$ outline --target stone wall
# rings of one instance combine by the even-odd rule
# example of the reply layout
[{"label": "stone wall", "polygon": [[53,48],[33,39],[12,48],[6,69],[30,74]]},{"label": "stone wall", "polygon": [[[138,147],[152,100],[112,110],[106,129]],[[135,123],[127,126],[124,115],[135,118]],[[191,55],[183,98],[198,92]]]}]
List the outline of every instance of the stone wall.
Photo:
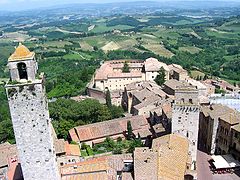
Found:
[{"label": "stone wall", "polygon": [[187,89],[187,87],[183,90],[184,89],[178,90],[176,92],[176,98],[175,103],[173,106],[172,127],[172,133],[181,135],[185,137],[189,140],[189,153],[191,154],[192,160],[192,165],[191,169],[194,170],[196,169],[197,150],[198,140],[199,119],[200,107],[197,100],[198,95],[198,91],[196,90]]},{"label": "stone wall", "polygon": [[53,144],[53,138],[51,134],[51,124],[49,116],[48,107],[47,101],[45,95],[45,89],[43,84],[41,80],[34,83],[13,85],[7,85],[6,87],[13,126],[21,165],[23,171],[23,175],[25,180],[52,180],[56,180],[60,179],[58,168],[56,160],[55,150]]},{"label": "stone wall", "polygon": [[93,97],[91,98],[97,99],[100,103],[105,104],[106,103],[106,99],[104,91],[99,90],[94,88],[89,88],[88,86],[87,91],[88,96]]},{"label": "stone wall", "polygon": [[217,138],[218,140],[216,144],[216,150],[218,154],[224,154],[222,155],[229,153],[229,147],[231,144],[231,125],[228,123],[222,120],[219,120],[218,130],[217,134]]},{"label": "stone wall", "polygon": [[95,87],[99,89],[105,91],[103,90],[109,89],[110,91],[117,90],[124,90],[124,87],[128,84],[132,83],[133,82],[143,81],[145,80],[144,78],[144,74],[141,75],[143,76],[135,77],[126,77],[120,78],[122,77],[116,78],[109,78],[105,80],[95,80]]}]

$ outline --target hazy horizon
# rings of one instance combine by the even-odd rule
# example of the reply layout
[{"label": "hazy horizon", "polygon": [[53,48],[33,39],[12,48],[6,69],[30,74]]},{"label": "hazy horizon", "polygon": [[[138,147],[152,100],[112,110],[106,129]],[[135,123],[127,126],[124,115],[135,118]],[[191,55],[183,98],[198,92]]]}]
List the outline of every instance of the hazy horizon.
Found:
[{"label": "hazy horizon", "polygon": [[[81,0],[80,1],[74,0],[29,0],[0,0],[0,11],[4,11],[2,10],[9,11],[17,11],[34,9],[39,8],[44,8],[61,5],[68,4],[76,4],[74,3],[81,4],[93,3],[98,4],[108,3],[127,2],[144,1],[163,2],[171,2],[171,0],[103,0],[99,1],[95,0],[87,0],[89,1]],[[172,0],[172,2],[176,2],[176,1],[180,2],[193,1],[197,1],[201,2],[202,1],[207,1],[205,0]],[[240,2],[240,0],[229,0],[231,1],[223,0],[212,0],[210,1],[229,2]]]}]

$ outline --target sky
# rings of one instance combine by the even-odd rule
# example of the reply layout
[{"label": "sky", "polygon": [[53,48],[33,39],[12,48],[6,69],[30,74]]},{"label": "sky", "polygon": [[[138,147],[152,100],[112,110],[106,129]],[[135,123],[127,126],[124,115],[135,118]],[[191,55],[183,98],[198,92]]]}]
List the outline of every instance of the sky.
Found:
[{"label": "sky", "polygon": [[[138,0],[1,0],[0,1],[0,10],[13,10],[11,11],[20,10],[32,9],[36,8],[53,6],[65,4],[80,3],[102,3],[121,2],[133,2]],[[170,0],[143,0],[146,1],[172,1]],[[186,1],[205,1],[203,0],[183,0]],[[217,1],[228,1],[226,0],[214,0]],[[232,0],[230,1],[235,1],[240,2],[240,0]],[[184,1],[182,0],[173,0],[176,1]],[[142,0],[139,0],[140,1]]]}]

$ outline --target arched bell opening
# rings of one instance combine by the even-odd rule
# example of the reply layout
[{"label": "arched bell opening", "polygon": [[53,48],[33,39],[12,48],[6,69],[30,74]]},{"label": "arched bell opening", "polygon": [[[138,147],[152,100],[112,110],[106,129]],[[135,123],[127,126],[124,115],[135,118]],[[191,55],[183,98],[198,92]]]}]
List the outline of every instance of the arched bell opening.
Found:
[{"label": "arched bell opening", "polygon": [[18,63],[17,66],[20,80],[21,79],[26,79],[27,81],[28,77],[26,64],[21,62],[22,63]]}]

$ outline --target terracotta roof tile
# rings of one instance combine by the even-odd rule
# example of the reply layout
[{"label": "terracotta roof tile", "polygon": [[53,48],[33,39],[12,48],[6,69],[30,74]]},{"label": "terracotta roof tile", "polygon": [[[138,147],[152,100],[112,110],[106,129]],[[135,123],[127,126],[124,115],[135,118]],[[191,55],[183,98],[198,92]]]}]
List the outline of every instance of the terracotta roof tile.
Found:
[{"label": "terracotta roof tile", "polygon": [[111,61],[105,61],[101,66],[99,69],[97,69],[95,76],[95,80],[105,80],[109,78],[127,78],[142,77],[141,69],[140,71],[132,71],[128,73],[122,73],[122,69],[124,65],[124,62],[128,62],[129,67],[132,68],[141,68],[143,65],[143,61],[137,60],[113,60]]},{"label": "terracotta roof tile", "polygon": [[232,125],[235,124],[240,123],[240,113],[236,111],[232,111],[231,113],[227,113],[223,115],[222,114],[219,118],[224,121]]},{"label": "terracotta roof tile", "polygon": [[56,153],[57,154],[61,154],[66,152],[65,149],[65,143],[64,139],[55,139],[54,141],[54,145]]},{"label": "terracotta roof tile", "polygon": [[134,116],[130,117],[126,117],[117,119],[96,123],[76,127],[70,130],[69,133],[72,139],[73,140],[77,142],[82,141],[86,141],[100,138],[110,136],[117,134],[120,134],[127,130],[127,122],[130,121],[133,129],[133,131],[148,127],[148,123],[146,118],[143,117],[145,116]]},{"label": "terracotta roof tile", "polygon": [[10,158],[17,155],[17,148],[15,144],[13,145],[12,145],[9,143],[2,143],[4,144],[0,144],[0,168],[8,165],[8,158]]},{"label": "terracotta roof tile", "polygon": [[188,140],[185,138],[174,134],[170,134],[153,140],[153,144],[152,146],[153,150],[157,150],[159,152],[158,157],[158,179],[184,179],[184,177],[189,156],[188,153]]},{"label": "terracotta roof tile", "polygon": [[19,44],[19,45],[16,49],[14,53],[9,57],[8,61],[14,61],[21,60],[19,61],[29,59],[34,57],[35,53],[34,52],[30,52],[29,49],[25,46],[21,44]]},{"label": "terracotta roof tile", "polygon": [[157,60],[159,59],[153,58],[150,58],[146,59],[144,63],[145,69],[145,71],[151,72],[152,71],[159,71],[162,66],[165,70],[165,71],[169,71],[169,67],[164,63]]},{"label": "terracotta roof tile", "polygon": [[81,156],[81,153],[80,148],[78,144],[70,144],[66,141],[65,143],[66,155],[77,156]]},{"label": "terracotta roof tile", "polygon": [[174,79],[171,79],[167,81],[163,84],[166,86],[174,90],[178,88],[176,87],[180,87],[186,84],[186,82],[182,82]]},{"label": "terracotta roof tile", "polygon": [[134,175],[135,179],[140,180],[157,180],[158,168],[158,152],[148,148],[144,147],[140,148],[135,148],[134,155]]}]

